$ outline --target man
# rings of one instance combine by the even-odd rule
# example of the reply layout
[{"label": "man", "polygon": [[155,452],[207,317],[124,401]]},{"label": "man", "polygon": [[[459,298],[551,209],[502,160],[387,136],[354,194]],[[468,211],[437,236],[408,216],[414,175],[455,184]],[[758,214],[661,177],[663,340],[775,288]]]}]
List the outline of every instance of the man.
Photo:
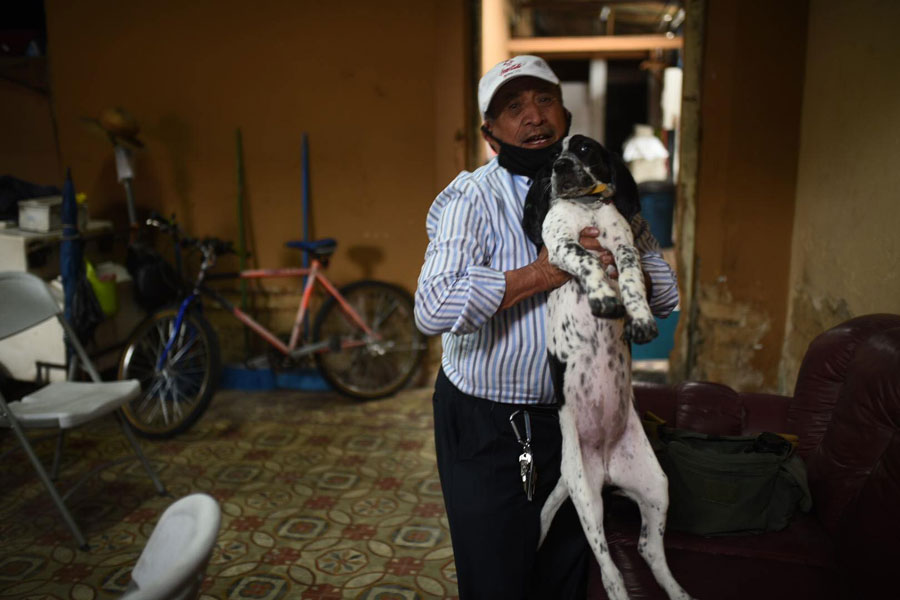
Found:
[{"label": "man", "polygon": [[[442,334],[443,354],[434,394],[435,439],[438,465],[453,544],[460,599],[585,598],[589,550],[570,500],[558,513],[547,538],[538,552],[540,509],[559,477],[561,439],[546,355],[545,294],[571,277],[548,262],[546,248],[538,252],[521,227],[524,200],[536,172],[554,157],[555,146],[568,132],[570,115],[563,105],[558,79],[542,58],[519,56],[494,66],[479,84],[479,107],[484,117],[483,136],[499,155],[472,173],[463,171],[435,200],[426,218],[429,242],[418,284],[415,311],[418,326],[425,334]],[[635,223],[637,247],[642,250],[642,264],[651,281],[651,307],[658,316],[667,316],[678,302],[673,271],[663,261],[644,221]],[[529,501],[521,485],[518,457],[523,450],[508,419],[522,408],[529,413],[537,486],[533,499]],[[583,230],[581,243],[611,265],[613,257],[598,244],[596,229]],[[518,421],[521,436],[526,436],[522,420]]]}]

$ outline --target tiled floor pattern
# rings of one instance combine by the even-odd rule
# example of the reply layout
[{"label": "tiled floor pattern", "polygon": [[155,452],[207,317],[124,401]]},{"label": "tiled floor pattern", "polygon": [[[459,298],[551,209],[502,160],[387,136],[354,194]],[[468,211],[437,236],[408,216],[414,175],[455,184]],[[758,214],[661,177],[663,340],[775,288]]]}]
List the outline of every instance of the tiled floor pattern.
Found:
[{"label": "tiled floor pattern", "polygon": [[[456,595],[454,564],[434,459],[430,390],[411,390],[385,400],[362,403],[331,394],[288,391],[260,392],[220,391],[208,412],[191,431],[168,441],[143,441],[143,446],[173,497],[158,497],[137,462],[131,461],[103,471],[76,491],[69,503],[92,548],[79,551],[21,451],[6,455],[0,475],[0,598],[87,600],[118,597],[128,583],[130,570],[162,511],[175,499],[196,491],[206,492],[218,499],[224,515],[219,537],[204,583],[202,598],[269,600],[295,598],[302,600],[452,598]],[[61,476],[62,490],[86,469],[128,451],[113,419],[71,433]],[[0,433],[0,454],[13,446],[12,435]],[[38,449],[49,462],[54,442],[40,442]]]}]

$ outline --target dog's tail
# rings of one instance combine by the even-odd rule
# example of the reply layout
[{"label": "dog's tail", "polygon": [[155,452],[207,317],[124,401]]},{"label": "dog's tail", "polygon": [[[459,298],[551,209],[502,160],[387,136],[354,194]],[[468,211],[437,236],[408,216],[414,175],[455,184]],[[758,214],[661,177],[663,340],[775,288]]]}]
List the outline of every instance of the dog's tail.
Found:
[{"label": "dog's tail", "polygon": [[559,508],[569,495],[568,487],[562,474],[561,473],[559,480],[542,508],[541,515],[541,528],[538,548],[542,545],[546,537],[554,517]]}]

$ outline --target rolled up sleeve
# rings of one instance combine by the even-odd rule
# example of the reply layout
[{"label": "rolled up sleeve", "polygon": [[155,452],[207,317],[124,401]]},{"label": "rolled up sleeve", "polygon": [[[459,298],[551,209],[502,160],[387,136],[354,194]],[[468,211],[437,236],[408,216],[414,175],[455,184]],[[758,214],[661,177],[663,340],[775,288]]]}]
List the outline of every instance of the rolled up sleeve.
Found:
[{"label": "rolled up sleeve", "polygon": [[666,318],[674,311],[679,301],[679,295],[676,275],[660,253],[656,252],[641,253],[641,263],[643,271],[648,275],[651,281],[651,292],[648,303],[652,313],[657,317]]},{"label": "rolled up sleeve", "polygon": [[496,313],[506,289],[505,277],[502,272],[489,267],[494,235],[478,201],[478,189],[466,188],[459,190],[450,187],[437,197],[428,215],[427,228],[430,239],[415,296],[415,316],[418,329],[428,335],[443,333],[465,334],[478,330]]},{"label": "rolled up sleeve", "polygon": [[656,316],[662,318],[668,317],[678,305],[679,297],[676,274],[669,264],[662,257],[659,244],[652,234],[647,221],[638,214],[630,220],[634,237],[634,242],[640,253],[642,270],[650,277],[652,287],[648,301],[652,313]]}]

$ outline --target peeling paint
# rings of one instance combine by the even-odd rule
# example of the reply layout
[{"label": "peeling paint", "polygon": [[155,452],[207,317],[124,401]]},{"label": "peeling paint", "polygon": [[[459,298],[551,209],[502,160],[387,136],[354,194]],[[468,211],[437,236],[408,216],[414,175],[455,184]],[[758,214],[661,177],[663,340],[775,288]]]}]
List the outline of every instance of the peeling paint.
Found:
[{"label": "peeling paint", "polygon": [[795,289],[792,298],[790,317],[788,320],[778,377],[779,393],[792,394],[799,368],[809,344],[816,336],[830,328],[853,317],[847,299],[811,293],[808,284]]},{"label": "peeling paint", "polygon": [[690,378],[718,382],[743,391],[758,390],[763,386],[765,378],[763,373],[754,367],[754,358],[763,347],[761,341],[771,327],[770,318],[766,313],[748,303],[736,302],[727,286],[727,281],[699,285],[699,308],[696,325],[695,347],[696,351],[694,364],[691,369]]}]

